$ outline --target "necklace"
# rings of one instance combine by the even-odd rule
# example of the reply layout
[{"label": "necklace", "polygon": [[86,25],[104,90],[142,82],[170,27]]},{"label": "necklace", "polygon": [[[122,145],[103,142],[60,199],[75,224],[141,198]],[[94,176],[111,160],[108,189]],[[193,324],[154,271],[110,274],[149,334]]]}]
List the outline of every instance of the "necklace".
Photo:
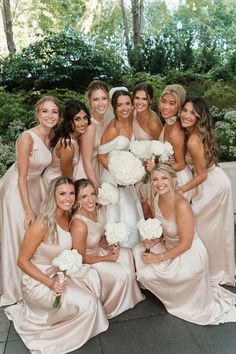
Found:
[{"label": "necklace", "polygon": [[165,120],[168,126],[169,124],[170,126],[174,124],[176,122],[177,118],[178,117],[174,116],[166,119]]}]

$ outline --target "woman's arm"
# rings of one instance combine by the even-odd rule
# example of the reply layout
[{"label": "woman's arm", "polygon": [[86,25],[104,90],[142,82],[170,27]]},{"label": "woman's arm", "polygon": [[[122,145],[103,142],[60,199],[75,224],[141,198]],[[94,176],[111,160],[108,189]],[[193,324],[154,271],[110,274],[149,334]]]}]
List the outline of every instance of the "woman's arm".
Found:
[{"label": "woman's arm", "polygon": [[175,258],[191,248],[194,232],[194,218],[192,210],[190,205],[185,199],[181,197],[180,201],[177,201],[175,209],[176,217],[176,223],[178,228],[178,232],[180,236],[180,239],[178,245],[160,254],[157,254],[153,252],[148,253],[141,256],[145,264],[158,263]]},{"label": "woman's arm", "polygon": [[56,153],[58,157],[60,160],[60,164],[61,172],[62,176],[64,176],[68,177],[72,179],[73,177],[73,159],[75,151],[74,146],[71,144],[67,143],[67,145],[65,148],[64,143],[63,143],[56,149]]},{"label": "woman's arm", "polygon": [[95,137],[96,129],[93,125],[94,124],[92,124],[87,127],[86,133],[82,134],[81,145],[81,150],[84,168],[87,178],[92,182],[96,189],[99,187],[99,182],[97,178],[96,174],[92,165],[93,147]]},{"label": "woman's arm", "polygon": [[180,171],[184,169],[185,167],[185,136],[184,131],[177,126],[171,131],[171,132],[169,136],[169,141],[173,147],[174,153],[174,158],[175,162],[171,164],[172,168],[176,171]]},{"label": "woman's arm", "polygon": [[59,294],[63,292],[65,287],[61,284],[56,279],[52,279],[42,272],[31,262],[31,260],[41,242],[45,239],[46,235],[46,229],[42,222],[38,217],[34,222],[29,228],[26,232],[20,250],[17,264],[22,271],[27,274],[34,279],[44,284],[54,291]]},{"label": "woman's arm", "polygon": [[72,237],[72,243],[73,249],[77,249],[77,251],[81,254],[83,258],[83,262],[87,264],[92,264],[100,262],[115,262],[119,256],[119,253],[114,253],[113,255],[112,249],[106,256],[86,255],[86,245],[87,235],[88,231],[86,223],[85,223],[81,220],[77,218],[74,218],[71,223],[70,226],[70,230]]},{"label": "woman's arm", "polygon": [[179,190],[183,193],[184,193],[196,187],[206,180],[207,176],[207,171],[205,157],[204,148],[203,144],[200,139],[201,138],[196,135],[194,135],[189,138],[189,140],[187,144],[187,148],[191,158],[194,166],[195,174],[194,178],[184,185],[182,187],[181,185]]},{"label": "woman's arm", "polygon": [[17,142],[17,151],[18,155],[17,159],[18,171],[18,184],[22,202],[25,213],[24,227],[27,229],[35,219],[35,216],[31,208],[28,192],[28,185],[27,180],[29,161],[30,154],[32,150],[33,145],[33,141],[31,135],[27,133],[21,135]]},{"label": "woman's arm", "polygon": [[[101,139],[101,145],[105,144],[116,138],[118,136],[119,132],[114,123],[114,119],[108,126],[103,135]],[[107,154],[99,154],[98,157],[99,162],[107,169],[108,169],[108,162]]]}]

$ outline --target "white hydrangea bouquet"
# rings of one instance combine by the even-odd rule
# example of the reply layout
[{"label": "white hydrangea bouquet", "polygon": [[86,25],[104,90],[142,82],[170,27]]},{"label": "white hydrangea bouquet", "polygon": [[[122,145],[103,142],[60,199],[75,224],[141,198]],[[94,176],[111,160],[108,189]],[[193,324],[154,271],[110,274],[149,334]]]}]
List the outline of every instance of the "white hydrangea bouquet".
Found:
[{"label": "white hydrangea bouquet", "polygon": [[130,143],[130,147],[129,148],[132,153],[138,158],[142,160],[146,160],[151,158],[151,150],[150,152],[151,141],[147,140],[140,141],[136,140],[135,140]]},{"label": "white hydrangea bouquet", "polygon": [[104,182],[98,190],[98,203],[102,205],[114,204],[118,203],[119,199],[119,192],[117,188],[111,184],[109,183]]},{"label": "white hydrangea bouquet", "polygon": [[129,233],[127,225],[123,223],[110,223],[110,222],[106,224],[104,228],[105,229],[105,233],[106,239],[109,245],[117,245],[122,242],[128,241],[128,237]]},{"label": "white hydrangea bouquet", "polygon": [[115,151],[111,157],[109,158],[108,169],[118,185],[123,186],[133,185],[141,180],[145,174],[145,170],[143,165],[141,161],[130,152],[126,151]]},{"label": "white hydrangea bouquet", "polygon": [[[60,253],[58,257],[56,257],[52,260],[52,264],[60,270],[57,274],[60,282],[63,283],[64,279],[69,276],[71,276],[77,273],[82,265],[82,257],[75,248],[71,250],[65,250]],[[60,308],[61,306],[61,297],[62,295],[58,296],[57,296],[54,302],[53,307]]]},{"label": "white hydrangea bouquet", "polygon": [[[141,218],[137,224],[137,229],[138,229],[143,240],[150,240],[154,239],[159,238],[162,236],[163,230],[160,221],[156,218],[150,218],[146,220]],[[145,253],[146,252],[150,252],[150,249],[146,249]]]}]

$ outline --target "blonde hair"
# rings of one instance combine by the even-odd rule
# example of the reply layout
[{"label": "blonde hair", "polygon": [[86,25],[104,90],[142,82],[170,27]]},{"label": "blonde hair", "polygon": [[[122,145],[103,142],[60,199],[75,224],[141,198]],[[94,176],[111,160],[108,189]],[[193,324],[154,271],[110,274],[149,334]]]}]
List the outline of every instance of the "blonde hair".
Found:
[{"label": "blonde hair", "polygon": [[54,179],[53,179],[50,184],[47,191],[46,197],[43,201],[40,208],[39,215],[45,226],[47,231],[47,236],[51,236],[54,244],[58,244],[58,235],[57,231],[56,214],[57,206],[55,198],[55,192],[57,187],[63,184],[70,184],[74,186],[74,183],[70,178],[66,177],[58,177]]},{"label": "blonde hair", "polygon": [[163,91],[160,97],[159,102],[160,104],[161,99],[167,94],[168,94],[172,95],[175,99],[177,103],[178,107],[179,112],[180,111],[184,103],[186,95],[186,92],[183,86],[178,84],[174,84],[170,85],[167,85]]},{"label": "blonde hair", "polygon": [[35,116],[36,122],[38,119],[38,115],[41,108],[44,103],[50,101],[54,103],[57,107],[58,109],[59,117],[60,119],[62,115],[62,111],[61,108],[60,103],[57,97],[51,96],[45,96],[41,98],[41,99],[36,102],[35,107]]},{"label": "blonde hair", "polygon": [[173,190],[176,190],[177,186],[176,172],[169,164],[165,163],[157,163],[154,168],[152,172],[152,173],[156,171],[160,172],[166,175],[168,178],[170,182],[173,186]]},{"label": "blonde hair", "polygon": [[100,89],[104,91],[104,92],[107,96],[109,99],[109,90],[106,84],[103,82],[99,80],[94,80],[89,84],[87,92],[87,97],[90,102],[92,94],[95,91]]}]

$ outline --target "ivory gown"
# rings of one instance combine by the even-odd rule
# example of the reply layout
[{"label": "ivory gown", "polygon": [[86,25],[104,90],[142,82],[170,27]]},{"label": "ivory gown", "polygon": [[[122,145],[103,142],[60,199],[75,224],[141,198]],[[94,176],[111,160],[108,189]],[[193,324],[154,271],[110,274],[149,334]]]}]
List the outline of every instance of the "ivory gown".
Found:
[{"label": "ivory gown", "polygon": [[[53,179],[58,177],[62,175],[60,164],[60,158],[57,156],[56,151],[57,146],[59,145],[61,140],[60,139],[56,146],[53,150],[52,155],[52,160],[51,164],[47,167],[43,175],[43,180],[45,187],[46,190]],[[71,143],[74,148],[74,154],[72,163],[73,167],[73,179],[75,180],[81,178],[80,175],[82,171],[80,173],[79,162],[80,158],[79,147],[78,143],[75,139],[71,139]],[[67,139],[68,144],[69,143],[69,139]]]},{"label": "ivory gown", "polygon": [[[210,281],[208,255],[204,245],[195,232],[191,248],[175,258],[156,264],[146,265],[142,262],[141,255],[144,251],[142,244],[138,244],[133,251],[137,270],[137,280],[161,300],[168,312],[184,320],[201,325],[216,324],[227,322],[236,322],[236,295],[225,289],[219,285]],[[170,249],[176,246],[179,242],[179,237],[177,226],[174,222],[169,221],[163,217],[155,200],[156,217],[162,222],[166,248]],[[163,244],[157,245],[153,249],[154,252],[159,253],[164,252],[165,248]]]},{"label": "ivory gown", "polygon": [[[120,250],[120,256],[116,262],[100,262],[94,263],[90,266],[96,269],[100,277],[101,285],[101,296],[100,300],[104,308],[106,314],[108,318],[112,318],[125,311],[135,306],[139,302],[143,300],[144,298],[138,286],[135,276],[135,272],[132,252],[128,249],[122,248]],[[80,214],[76,214],[72,219],[77,218],[82,220],[87,226],[88,231],[86,243],[86,254],[96,256],[106,256],[109,252],[99,246],[100,239],[104,234],[104,224],[101,213],[99,213],[98,221],[96,222]]]},{"label": "ivory gown", "polygon": [[[47,286],[25,274],[22,276],[22,290],[24,302],[6,308],[5,312],[8,318],[13,321],[16,330],[31,353],[38,354],[65,354],[82,346],[90,338],[104,331],[108,328],[108,322],[99,299],[100,293],[100,281],[96,270],[83,264],[78,274],[68,278],[66,281],[66,289],[62,297],[61,308],[54,308],[53,304],[55,297],[53,293]],[[58,233],[59,245],[54,244],[50,236],[39,245],[32,259],[32,263],[44,273],[52,277],[56,274],[57,269],[52,264],[52,260],[56,257],[64,250],[72,248],[72,243],[71,234],[57,226]]]},{"label": "ivory gown", "polygon": [[[20,285],[21,273],[16,264],[21,243],[25,232],[24,225],[25,213],[18,185],[18,166],[16,161],[1,179],[0,188],[0,239],[1,243],[0,270],[0,292],[2,295],[0,301],[0,306],[9,305],[14,303],[22,299],[22,295]],[[22,134],[30,134],[33,140],[33,146],[29,158],[29,165],[27,177],[28,193],[30,204],[35,215],[37,216],[43,196],[44,190],[41,175],[46,166],[50,165],[51,159],[51,153],[37,134],[33,130],[28,130]]]},{"label": "ivory gown", "polygon": [[[177,180],[178,184],[181,186],[187,183],[191,180],[192,180],[193,176],[192,172],[189,166],[187,164],[184,169],[176,172]],[[190,191],[183,193],[183,196],[190,202],[192,197],[193,191]],[[159,142],[160,140],[163,144],[165,142],[164,138],[165,130],[165,124],[159,136]]]},{"label": "ivory gown", "polygon": [[[209,258],[211,280],[216,282],[219,284],[225,284],[235,286],[235,267],[234,244],[234,220],[232,194],[230,181],[224,171],[220,167],[213,165],[207,170],[207,179],[198,186],[192,200],[192,208],[195,216],[197,233],[203,242],[208,252]],[[194,167],[188,153],[186,160],[194,171]]]},{"label": "ivory gown", "polygon": [[[134,186],[128,186],[119,188],[119,202],[116,204],[111,204],[106,206],[106,222],[121,222],[126,224],[128,228],[129,232],[129,237],[128,241],[121,243],[121,246],[131,248],[138,243],[139,239],[139,233],[136,226],[138,221],[143,217],[143,213],[140,201]],[[114,151],[123,151],[129,149],[130,141],[127,137],[120,135],[106,144],[100,145],[99,150],[99,154],[108,154],[108,158],[111,157]],[[101,178],[102,182],[107,182],[116,185],[116,183],[108,170],[104,168],[102,172],[102,176]]]},{"label": "ivory gown", "polygon": [[[150,180],[145,184],[141,181],[139,182],[135,185],[140,199],[141,203],[147,200],[153,214],[154,214],[153,198],[152,193],[151,182]],[[141,141],[146,140],[153,140],[151,136],[141,127],[136,118],[136,115],[134,115],[133,122],[133,133],[135,140]]]}]

